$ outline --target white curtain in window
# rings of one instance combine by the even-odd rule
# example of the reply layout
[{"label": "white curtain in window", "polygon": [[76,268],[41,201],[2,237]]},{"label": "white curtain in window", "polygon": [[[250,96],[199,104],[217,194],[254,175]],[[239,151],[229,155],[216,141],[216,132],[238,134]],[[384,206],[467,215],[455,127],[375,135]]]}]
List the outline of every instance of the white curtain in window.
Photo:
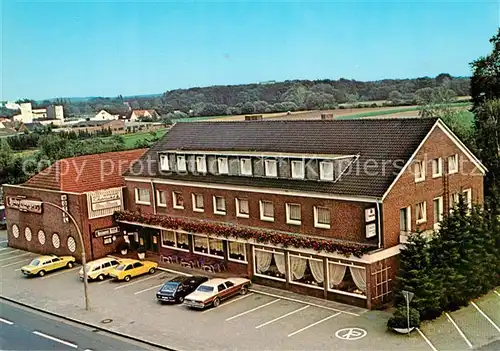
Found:
[{"label": "white curtain in window", "polygon": [[271,263],[272,257],[272,253],[264,251],[256,250],[255,251],[256,267],[257,273],[261,273],[266,272],[269,268]]},{"label": "white curtain in window", "polygon": [[366,270],[362,268],[354,267],[350,267],[350,269],[351,275],[356,285],[361,291],[366,292]]},{"label": "white curtain in window", "polygon": [[346,266],[332,263],[329,263],[328,272],[329,270],[329,287],[332,288],[335,286],[340,284],[343,280],[345,274],[346,268]]},{"label": "white curtain in window", "polygon": [[284,254],[278,253],[274,253],[274,257],[276,265],[278,270],[281,274],[285,274],[285,263]]},{"label": "white curtain in window", "polygon": [[301,279],[304,275],[307,264],[307,259],[293,256],[290,256],[291,268],[293,279],[296,280]]},{"label": "white curtain in window", "polygon": [[310,259],[308,261],[311,272],[316,282],[321,283],[324,281],[324,276],[323,261],[319,261]]}]

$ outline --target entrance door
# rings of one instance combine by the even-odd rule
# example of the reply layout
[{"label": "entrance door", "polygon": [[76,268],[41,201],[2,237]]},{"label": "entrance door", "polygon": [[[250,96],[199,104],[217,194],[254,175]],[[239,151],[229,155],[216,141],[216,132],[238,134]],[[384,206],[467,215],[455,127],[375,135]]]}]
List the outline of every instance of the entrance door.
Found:
[{"label": "entrance door", "polygon": [[143,235],[144,245],[147,251],[157,254],[159,253],[159,240],[160,240],[159,236],[159,232],[156,230],[147,230],[149,231],[144,231]]}]

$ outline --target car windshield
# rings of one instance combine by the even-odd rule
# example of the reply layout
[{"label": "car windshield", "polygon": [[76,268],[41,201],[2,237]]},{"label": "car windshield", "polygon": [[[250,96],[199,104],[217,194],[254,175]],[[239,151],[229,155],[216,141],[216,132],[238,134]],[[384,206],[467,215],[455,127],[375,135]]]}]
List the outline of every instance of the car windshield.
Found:
[{"label": "car windshield", "polygon": [[117,266],[116,269],[116,270],[123,271],[125,269],[126,265],[125,264],[121,264]]},{"label": "car windshield", "polygon": [[36,259],[35,259],[29,264],[33,266],[38,266],[40,264],[40,260]]},{"label": "car windshield", "polygon": [[177,282],[168,282],[162,286],[161,291],[164,292],[173,292],[178,287],[179,283]]},{"label": "car windshield", "polygon": [[213,292],[214,288],[211,286],[202,285],[197,288],[197,291],[202,292]]}]

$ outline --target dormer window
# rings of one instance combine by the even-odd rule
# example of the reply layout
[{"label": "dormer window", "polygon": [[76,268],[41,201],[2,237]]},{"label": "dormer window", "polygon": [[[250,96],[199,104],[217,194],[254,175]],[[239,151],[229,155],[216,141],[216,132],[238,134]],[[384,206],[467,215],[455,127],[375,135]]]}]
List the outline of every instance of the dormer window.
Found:
[{"label": "dormer window", "polygon": [[226,157],[221,157],[217,159],[218,171],[219,174],[227,174],[229,173],[228,160]]},{"label": "dormer window", "polygon": [[183,172],[187,171],[186,159],[184,155],[178,155],[177,158],[177,169],[179,172]]},{"label": "dormer window", "polygon": [[448,159],[448,173],[450,174],[457,173],[458,171],[458,154],[454,154],[456,155],[449,156]]},{"label": "dormer window", "polygon": [[304,179],[304,162],[300,160],[292,160],[291,163],[291,168],[292,178],[297,179]]},{"label": "dormer window", "polygon": [[169,164],[169,160],[167,155],[160,155],[160,169],[163,171],[169,171],[170,169]]},{"label": "dormer window", "polygon": [[277,177],[277,164],[276,160],[274,160],[268,159],[270,160],[265,160],[265,175],[269,177]]},{"label": "dormer window", "polygon": [[198,173],[206,173],[207,171],[206,159],[205,156],[197,156],[196,159],[196,168]]},{"label": "dormer window", "polygon": [[320,180],[332,181],[334,178],[333,166],[333,162],[329,161],[322,161],[324,162],[320,162]]},{"label": "dormer window", "polygon": [[252,174],[252,163],[250,158],[244,158],[240,159],[240,174],[242,175],[251,176]]}]

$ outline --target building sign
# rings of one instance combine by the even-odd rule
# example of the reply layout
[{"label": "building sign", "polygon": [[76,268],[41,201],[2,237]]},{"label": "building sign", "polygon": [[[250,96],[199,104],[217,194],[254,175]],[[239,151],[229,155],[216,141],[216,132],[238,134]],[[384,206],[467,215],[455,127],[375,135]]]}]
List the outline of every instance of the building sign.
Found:
[{"label": "building sign", "polygon": [[11,208],[16,209],[23,212],[29,212],[41,214],[43,211],[42,206],[42,202],[40,201],[32,200],[21,198],[9,196],[7,196],[6,199],[6,204],[8,208]]},{"label": "building sign", "polygon": [[[61,207],[62,207],[64,211],[68,211],[68,198],[66,194],[62,194],[64,195],[61,195]],[[62,212],[63,222],[65,223],[69,223],[69,217],[66,212]]]},{"label": "building sign", "polygon": [[112,244],[113,242],[112,236],[110,235],[108,236],[104,236],[103,241],[103,242],[105,245]]},{"label": "building sign", "polygon": [[111,188],[87,193],[87,201],[88,205],[89,219],[102,217],[106,216],[111,215],[116,211],[120,211],[122,208],[122,188]]},{"label": "building sign", "polygon": [[375,220],[376,218],[376,212],[375,208],[368,208],[370,209],[365,209],[365,222],[370,222]]},{"label": "building sign", "polygon": [[366,238],[371,238],[377,235],[376,225],[377,224],[374,223],[366,225]]},{"label": "building sign", "polygon": [[120,231],[120,227],[118,226],[114,226],[116,227],[111,227],[103,229],[97,230],[94,232],[95,237],[100,237],[107,236],[121,232]]}]

